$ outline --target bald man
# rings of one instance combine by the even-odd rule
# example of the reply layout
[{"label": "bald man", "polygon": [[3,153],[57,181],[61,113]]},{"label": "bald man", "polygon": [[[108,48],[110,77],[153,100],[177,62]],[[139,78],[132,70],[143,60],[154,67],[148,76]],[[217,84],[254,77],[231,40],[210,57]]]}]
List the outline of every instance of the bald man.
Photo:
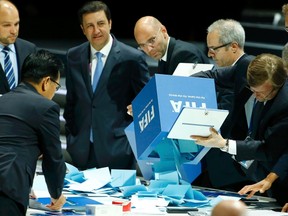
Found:
[{"label": "bald man", "polygon": [[247,207],[244,203],[244,202],[236,200],[224,200],[220,202],[212,209],[211,216],[247,216]]},{"label": "bald man", "polygon": [[158,61],[158,69],[157,73],[162,74],[167,74],[171,76],[180,62],[189,63],[205,63],[209,65],[210,61],[206,54],[194,44],[189,42],[184,41],[170,37],[166,28],[158,19],[152,16],[144,16],[139,19],[136,23],[134,29],[134,35],[135,39],[138,44],[139,48],[149,56],[154,59]]}]

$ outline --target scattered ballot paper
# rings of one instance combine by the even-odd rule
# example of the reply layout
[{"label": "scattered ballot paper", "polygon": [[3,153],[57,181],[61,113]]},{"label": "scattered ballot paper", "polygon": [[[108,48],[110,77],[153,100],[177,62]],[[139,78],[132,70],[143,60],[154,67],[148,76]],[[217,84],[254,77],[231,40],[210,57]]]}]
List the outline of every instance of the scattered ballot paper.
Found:
[{"label": "scattered ballot paper", "polygon": [[179,63],[173,74],[173,75],[178,76],[183,76],[187,77],[192,75],[193,74],[201,71],[205,71],[210,70],[212,69],[214,65],[212,64],[207,64],[189,63]]}]

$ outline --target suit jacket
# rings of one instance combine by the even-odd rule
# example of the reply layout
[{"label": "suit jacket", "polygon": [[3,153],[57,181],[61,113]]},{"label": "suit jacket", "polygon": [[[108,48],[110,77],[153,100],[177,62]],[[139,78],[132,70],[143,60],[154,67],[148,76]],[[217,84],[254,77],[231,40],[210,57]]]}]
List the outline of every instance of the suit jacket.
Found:
[{"label": "suit jacket", "polygon": [[45,98],[36,91],[31,85],[22,83],[18,87],[0,97],[0,164],[1,175],[0,176],[0,191],[4,193],[10,198],[23,205],[26,210],[28,205],[29,195],[32,185],[35,173],[38,157],[43,153],[42,167],[48,189],[52,198],[57,198],[61,195],[66,171],[66,165],[62,153],[61,142],[59,138],[60,134],[59,105],[53,101]]},{"label": "suit jacket", "polygon": [[225,109],[229,111],[229,114],[225,121],[221,127],[221,135],[227,138],[236,138],[230,136],[231,125],[231,121],[232,111],[234,106],[234,102],[235,94],[238,95],[239,93],[239,89],[246,86],[247,84],[246,78],[246,74],[248,66],[251,61],[255,56],[244,54],[238,60],[233,66],[223,67],[218,68],[193,74],[192,76],[199,77],[209,78],[213,78],[215,82],[216,91],[217,95],[217,99],[218,109]]},{"label": "suit jacket", "polygon": [[[287,139],[288,141],[288,104],[287,100],[288,94],[288,83],[287,81],[272,100],[267,101],[261,114],[261,118],[256,135],[253,141],[249,137],[243,141],[237,141],[237,153],[236,157],[237,161],[255,159],[254,164],[248,169],[247,174],[253,176],[257,182],[263,179],[271,172],[275,172],[280,178],[273,183],[271,188],[268,192],[269,195],[277,199],[278,202],[282,205],[288,201],[287,193],[288,187],[288,173],[287,175],[288,160],[287,156],[288,150]],[[239,118],[244,118],[242,111],[240,109],[233,116],[233,120],[237,122]],[[241,125],[235,124],[232,128],[232,133],[237,133],[238,129],[241,133]],[[239,98],[239,106],[243,107],[245,105],[245,101]],[[238,95],[242,96],[243,91],[248,91],[244,89]]]},{"label": "suit jacket", "polygon": [[67,53],[67,64],[66,85],[67,91],[64,115],[66,122],[67,149],[76,167],[83,169],[87,169],[88,157],[90,150],[90,142],[89,138],[91,125],[93,129],[93,145],[97,162],[94,167],[104,167],[108,166],[110,169],[121,168],[135,168],[135,159],[124,130],[132,121],[132,117],[127,114],[127,107],[144,86],[149,81],[150,77],[144,53],[119,41],[114,36],[113,44],[105,64],[95,92],[93,94],[91,83],[91,73],[89,70],[90,48],[90,44],[86,42],[76,47],[69,49]]},{"label": "suit jacket", "polygon": [[[15,45],[17,62],[18,72],[18,81],[17,86],[21,81],[21,69],[24,61],[27,56],[31,53],[35,52],[37,48],[36,49],[36,45],[28,41],[18,38],[17,38],[14,45]],[[10,91],[9,85],[7,80],[6,75],[3,69],[3,67],[0,67],[0,94],[2,94],[6,93]]]},{"label": "suit jacket", "polygon": [[[234,101],[234,98],[239,95],[239,88],[245,88],[250,92],[249,96],[245,98],[245,103],[252,93],[245,86],[247,85],[246,76],[247,69],[250,62],[255,56],[245,54],[232,66],[219,68],[201,72],[191,75],[197,77],[214,78],[217,95],[218,108],[229,110],[229,114],[221,127],[221,135],[225,138],[232,138],[234,139],[239,138],[244,139],[246,138],[248,129],[246,121],[245,110],[244,111],[244,119],[240,119],[236,120],[246,125],[242,125],[246,130],[241,137],[238,133],[231,135],[231,127],[235,120],[232,120],[232,115],[238,115],[233,113],[234,107],[239,108],[238,100]],[[232,156],[216,148],[212,148],[205,156],[203,161],[205,161],[210,181],[213,187],[219,188],[232,187],[228,189],[238,190],[250,180],[243,171],[240,164],[230,157]],[[235,189],[232,185],[237,185]],[[233,105],[236,101],[237,105]]]},{"label": "suit jacket", "polygon": [[179,63],[183,62],[184,63],[201,63],[210,64],[210,61],[208,57],[195,45],[191,43],[180,40],[176,40],[175,38],[171,37],[170,36],[170,40],[167,53],[167,61],[165,62],[165,66],[160,66],[160,62],[158,62],[158,73],[161,74],[167,74],[172,75]]}]

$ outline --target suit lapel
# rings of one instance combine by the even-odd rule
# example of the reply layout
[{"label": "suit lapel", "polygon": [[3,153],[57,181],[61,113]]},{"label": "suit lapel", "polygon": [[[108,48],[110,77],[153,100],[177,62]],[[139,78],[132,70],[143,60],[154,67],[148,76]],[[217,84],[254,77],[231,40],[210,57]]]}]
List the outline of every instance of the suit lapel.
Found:
[{"label": "suit lapel", "polygon": [[94,96],[96,96],[101,92],[100,90],[106,86],[109,78],[115,65],[120,61],[121,55],[119,47],[120,46],[114,36],[113,39],[113,44],[109,53],[106,60],[103,70],[97,85],[96,89],[94,93]]},{"label": "suit lapel", "polygon": [[90,60],[90,52],[89,43],[87,43],[87,45],[83,50],[81,54],[81,63],[82,61],[81,70],[83,79],[90,96],[91,96],[92,99],[93,93],[91,82],[91,75],[92,73],[91,68],[92,66]]}]

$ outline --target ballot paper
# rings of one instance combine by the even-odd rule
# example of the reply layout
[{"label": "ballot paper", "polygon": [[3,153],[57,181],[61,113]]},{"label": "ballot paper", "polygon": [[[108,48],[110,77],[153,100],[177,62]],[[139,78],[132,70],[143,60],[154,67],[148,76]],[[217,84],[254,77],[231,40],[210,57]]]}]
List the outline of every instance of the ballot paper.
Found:
[{"label": "ballot paper", "polygon": [[217,131],[218,131],[229,113],[228,110],[196,108],[185,107],[183,108],[168,135],[168,138],[173,139],[177,139],[192,140],[191,135],[209,136],[210,132],[209,128],[212,127]]},{"label": "ballot paper", "polygon": [[189,63],[179,63],[173,74],[173,75],[178,76],[186,76],[186,77],[190,76],[195,73],[202,71],[212,70],[210,69],[212,69],[214,65],[212,64],[207,64]]}]

